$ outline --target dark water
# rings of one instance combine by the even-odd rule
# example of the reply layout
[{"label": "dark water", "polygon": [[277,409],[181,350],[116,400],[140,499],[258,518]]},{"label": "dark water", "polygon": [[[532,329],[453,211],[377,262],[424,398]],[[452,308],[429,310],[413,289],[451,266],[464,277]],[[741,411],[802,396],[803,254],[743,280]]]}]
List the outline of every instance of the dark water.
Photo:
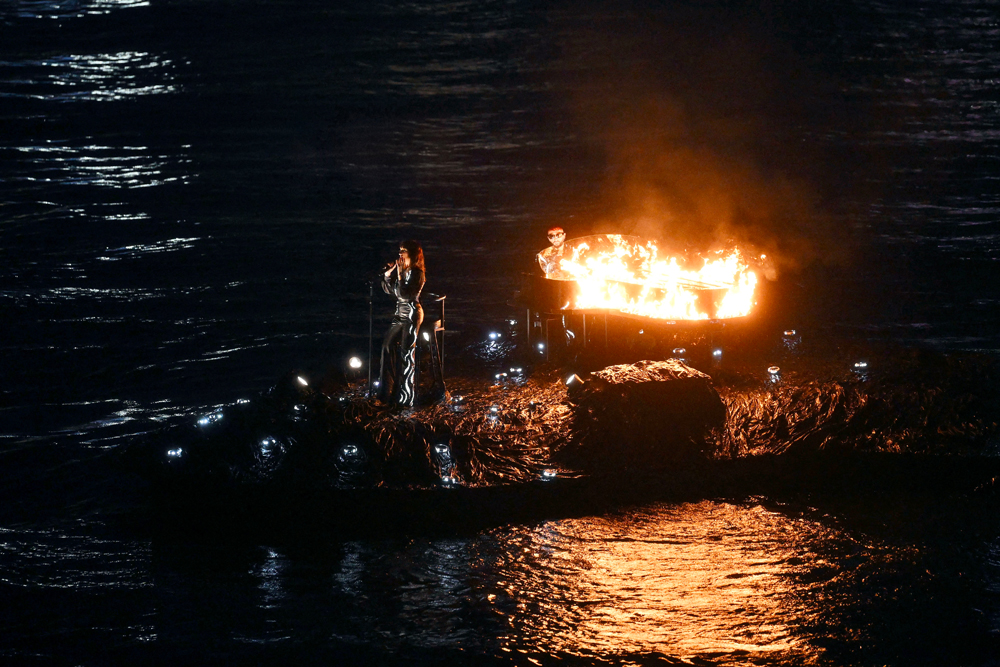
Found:
[{"label": "dark water", "polygon": [[14,664],[112,664],[127,660],[201,663],[294,660],[375,664],[453,660],[524,664],[996,664],[1000,650],[1000,532],[992,497],[961,486],[888,492],[877,487],[793,493],[649,502],[482,530],[247,545],[160,538],[146,516],[144,483],[114,463],[128,442],[261,390],[293,367],[318,374],[368,347],[368,281],[403,237],[419,238],[428,254],[429,289],[446,294],[455,339],[509,315],[505,302],[554,223],[576,234],[613,231],[652,233],[695,245],[732,237],[767,250],[808,297],[778,323],[836,348],[839,341],[994,355],[999,346],[1000,286],[997,280],[1000,142],[1000,4],[989,0],[954,2],[704,3],[352,2],[185,0],[0,0],[0,346],[0,600],[0,655]]}]

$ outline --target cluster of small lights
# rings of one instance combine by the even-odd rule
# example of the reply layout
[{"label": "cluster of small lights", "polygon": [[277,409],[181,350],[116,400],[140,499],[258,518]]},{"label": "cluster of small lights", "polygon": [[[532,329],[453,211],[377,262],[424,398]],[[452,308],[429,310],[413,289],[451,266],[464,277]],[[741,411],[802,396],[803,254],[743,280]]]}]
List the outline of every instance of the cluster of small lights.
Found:
[{"label": "cluster of small lights", "polygon": [[495,341],[500,339],[503,335],[497,332],[490,332],[488,337],[491,341]]},{"label": "cluster of small lights", "polygon": [[712,351],[713,357],[719,358],[722,357],[723,351],[721,348],[717,348]]},{"label": "cluster of small lights", "polygon": [[184,451],[182,448],[177,448],[173,449],[167,450],[166,454],[168,458],[178,458],[184,455]]},{"label": "cluster of small lights", "polygon": [[250,403],[250,399],[242,398],[237,400],[237,404],[241,405],[245,405]]},{"label": "cluster of small lights", "polygon": [[206,426],[213,423],[220,421],[223,417],[223,412],[215,412],[201,417],[197,422],[199,426]]},{"label": "cluster of small lights", "polygon": [[352,443],[349,443],[344,445],[341,449],[341,458],[346,459],[352,459],[357,458],[360,454],[360,449],[357,445]]},{"label": "cluster of small lights", "polygon": [[546,469],[541,472],[540,478],[544,481],[550,481],[556,478],[558,474],[555,470]]}]

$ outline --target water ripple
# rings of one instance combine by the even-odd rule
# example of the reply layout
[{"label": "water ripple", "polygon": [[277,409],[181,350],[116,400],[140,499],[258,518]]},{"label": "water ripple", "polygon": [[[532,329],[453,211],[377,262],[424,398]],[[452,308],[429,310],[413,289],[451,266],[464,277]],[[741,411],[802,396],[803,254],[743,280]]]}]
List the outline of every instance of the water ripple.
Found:
[{"label": "water ripple", "polygon": [[61,102],[86,101],[115,101],[151,95],[176,93],[181,90],[175,83],[177,62],[151,53],[134,51],[123,51],[114,53],[62,55],[42,60],[0,61],[0,97],[7,97]]}]

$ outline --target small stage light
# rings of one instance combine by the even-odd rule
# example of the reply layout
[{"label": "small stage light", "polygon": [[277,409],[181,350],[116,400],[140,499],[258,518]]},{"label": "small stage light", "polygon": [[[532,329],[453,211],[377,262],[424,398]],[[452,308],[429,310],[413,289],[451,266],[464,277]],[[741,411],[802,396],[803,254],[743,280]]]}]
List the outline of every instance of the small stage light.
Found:
[{"label": "small stage light", "polygon": [[260,443],[260,448],[261,454],[265,456],[269,456],[272,452],[272,450],[277,443],[277,441],[272,437],[265,437]]},{"label": "small stage light", "polygon": [[565,384],[568,386],[575,384],[578,385],[583,385],[583,380],[576,374],[572,374],[566,379]]},{"label": "small stage light", "polygon": [[422,334],[423,339],[426,341],[430,341],[430,336],[429,332],[425,331]]},{"label": "small stage light", "polygon": [[714,357],[721,357],[724,351],[720,348],[715,348],[712,353]]},{"label": "small stage light", "polygon": [[354,443],[345,443],[340,450],[339,459],[342,463],[355,465],[363,461],[363,453],[360,447]]},{"label": "small stage light", "polygon": [[297,376],[297,381],[303,386],[308,386],[308,382],[302,377],[301,376]]},{"label": "small stage light", "polygon": [[182,456],[184,452],[182,448],[173,449],[167,450],[166,454],[168,458],[178,458]]},{"label": "small stage light", "polygon": [[539,343],[538,342],[537,347],[539,351],[544,351],[545,347],[545,344],[543,343]]},{"label": "small stage light", "polygon": [[497,332],[490,332],[489,335],[489,339],[492,340],[496,340],[500,338],[501,338],[501,334]]},{"label": "small stage light", "polygon": [[547,469],[542,471],[541,476],[542,481],[551,481],[557,477],[557,473],[555,470]]},{"label": "small stage light", "polygon": [[768,373],[772,382],[778,382],[780,379],[780,368],[777,366],[772,366],[767,369]]},{"label": "small stage light", "polygon": [[354,356],[349,359],[348,364],[351,369],[360,369],[363,364],[362,360],[358,356]]},{"label": "small stage light", "polygon": [[223,418],[223,412],[215,412],[200,418],[197,422],[199,426],[206,426],[212,423],[219,421]]}]

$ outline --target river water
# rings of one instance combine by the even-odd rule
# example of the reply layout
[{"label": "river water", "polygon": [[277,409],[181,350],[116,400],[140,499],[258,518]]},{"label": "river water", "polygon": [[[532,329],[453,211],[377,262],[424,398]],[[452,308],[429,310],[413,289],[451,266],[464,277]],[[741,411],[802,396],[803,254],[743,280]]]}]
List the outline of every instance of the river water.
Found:
[{"label": "river water", "polygon": [[734,238],[770,252],[786,280],[810,296],[780,323],[810,338],[993,357],[1000,346],[1000,282],[997,277],[1000,143],[1000,4],[994,0],[779,2],[630,2],[534,3],[517,0],[328,3],[315,0],[0,0],[0,306],[3,358],[0,374],[0,654],[13,664],[290,662],[552,664],[996,664],[1000,653],[1000,533],[994,496],[958,486],[881,493],[874,488],[661,500],[480,529],[233,543],[160,535],[150,523],[144,481],[115,463],[128,444],[264,389],[292,368],[319,374],[368,346],[368,284],[402,238],[418,238],[428,254],[428,290],[448,295],[450,335],[468,337],[511,314],[506,304],[554,223],[577,235],[606,232],[649,233],[690,245]]}]

